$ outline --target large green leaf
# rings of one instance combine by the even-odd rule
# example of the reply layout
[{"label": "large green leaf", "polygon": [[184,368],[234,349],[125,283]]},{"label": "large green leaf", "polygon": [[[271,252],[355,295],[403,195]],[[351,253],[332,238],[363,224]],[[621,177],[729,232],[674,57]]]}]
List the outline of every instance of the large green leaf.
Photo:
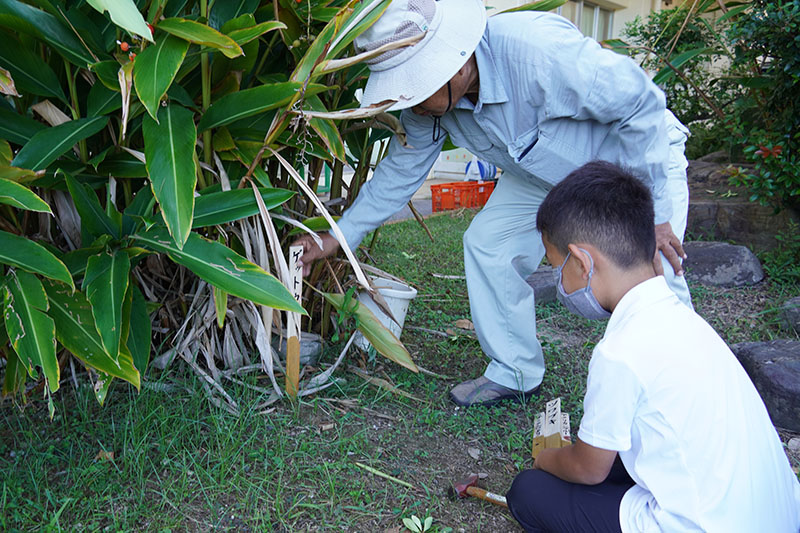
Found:
[{"label": "large green leaf", "polygon": [[69,26],[63,23],[51,14],[16,0],[0,0],[0,25],[15,30],[37,37],[45,41],[55,50],[68,60],[76,65],[83,67],[98,60],[82,42]]},{"label": "large green leaf", "polygon": [[116,178],[132,178],[147,177],[147,171],[145,163],[129,153],[125,152],[121,152],[109,155],[98,165],[97,170],[98,174],[105,176],[112,176]]},{"label": "large green leaf", "polygon": [[68,173],[62,172],[65,177],[67,186],[78,213],[80,215],[82,228],[87,231],[94,237],[99,237],[103,235],[110,235],[114,238],[119,238],[121,231],[120,225],[116,223],[112,218],[108,216],[100,204],[99,200],[95,191],[85,184],[80,183]]},{"label": "large green leaf", "polygon": [[[313,231],[318,233],[328,231],[331,229],[330,224],[326,218],[322,216],[317,216],[306,219],[302,221],[303,225]],[[289,233],[289,235],[293,235],[305,233],[304,228],[294,227]],[[342,216],[332,216],[332,217],[337,223]]]},{"label": "large green leaf", "polygon": [[228,58],[233,58],[242,55],[242,49],[232,38],[204,24],[191,20],[179,18],[169,18],[158,22],[158,28],[171,34],[196,44],[212,47],[219,50]]},{"label": "large green leaf", "polygon": [[140,290],[135,285],[130,285],[129,290],[132,294],[132,301],[129,320],[130,330],[127,339],[127,346],[132,356],[135,366],[142,375],[145,371],[150,358],[151,348],[151,339],[152,327],[145,300]]},{"label": "large green leaf", "polygon": [[176,246],[163,226],[155,226],[148,231],[132,236],[147,247],[158,252],[167,253],[172,260],[184,266],[209,283],[231,294],[270,307],[307,314],[285,286],[273,276],[222,244],[210,241],[192,232],[182,250]]},{"label": "large green leaf", "polygon": [[87,109],[87,118],[95,117],[104,115],[116,110],[122,106],[122,99],[120,93],[107,88],[103,83],[95,83],[90,90],[88,94]]},{"label": "large green leaf", "polygon": [[358,329],[377,351],[389,359],[417,373],[418,369],[404,345],[398,340],[390,330],[383,325],[367,306],[360,304],[356,298],[346,298],[343,294],[322,293],[325,299],[341,312],[346,305],[346,312],[354,314],[358,321]]},{"label": "large green leaf", "polygon": [[[199,195],[196,199],[193,223],[193,228],[222,224],[257,214],[259,210],[258,205],[252,191],[248,189],[238,189],[234,190]],[[260,192],[267,209],[271,209],[280,205],[292,197],[295,193],[286,189],[260,188]]]},{"label": "large green leaf", "polygon": [[145,147],[146,164],[154,196],[160,205],[165,222],[178,248],[182,248],[188,237],[191,230],[194,204],[194,194],[197,176],[194,149],[197,135],[192,112],[180,106],[172,104],[160,109],[158,123],[148,116],[143,119],[143,132]]},{"label": "large green leaf", "polygon": [[[264,112],[281,106],[289,102],[302,88],[302,84],[297,82],[283,82],[263,85],[229,94],[221,98],[209,107],[204,114],[198,124],[198,130],[202,132],[207,129],[229,124],[237,120]],[[311,91],[315,95],[313,87],[308,87],[307,94]]]},{"label": "large green leaf", "polygon": [[7,204],[20,209],[53,214],[48,204],[28,188],[13,181],[6,179],[0,179],[0,203]]},{"label": "large green leaf", "polygon": [[47,128],[43,124],[27,117],[16,113],[0,106],[0,137],[18,145],[25,145],[38,132]]},{"label": "large green leaf", "polygon": [[48,309],[48,299],[40,281],[33,275],[23,271],[17,272],[12,270],[7,277],[4,294],[5,302],[4,321],[12,345],[31,376],[36,376],[34,368],[37,366],[41,367],[51,392],[55,392],[59,387],[60,371],[55,350],[55,326],[53,320],[45,313]]},{"label": "large green leaf", "polygon": [[38,170],[44,169],[79,141],[87,138],[103,129],[108,121],[108,117],[99,117],[95,118],[72,120],[57,126],[40,131],[33,136],[30,140],[17,154],[12,162],[13,166]]},{"label": "large green leaf", "polygon": [[[332,154],[338,159],[345,160],[346,155],[343,141],[340,134],[339,130],[334,122],[329,119],[313,118],[308,122],[312,128],[322,139]],[[306,98],[306,103],[309,108],[314,111],[323,112],[327,111],[321,99],[317,95],[313,95]]]},{"label": "large green leaf", "polygon": [[73,280],[66,266],[54,255],[42,246],[29,239],[0,230],[0,263],[9,265],[56,280],[64,282],[74,289]]},{"label": "large green leaf", "polygon": [[94,63],[89,66],[90,70],[94,72],[103,85],[107,88],[118,93],[120,92],[120,88],[119,84],[118,75],[120,68],[120,63],[115,60],[107,60]]},{"label": "large green leaf", "polygon": [[165,35],[152,46],[148,47],[136,56],[134,68],[134,84],[138,96],[150,115],[157,120],[159,105],[160,100],[166,93],[177,73],[189,47],[189,43],[182,39],[169,35]]},{"label": "large green leaf", "polygon": [[158,222],[157,218],[153,215],[153,211],[155,204],[155,199],[152,193],[152,189],[148,187],[143,187],[136,194],[133,200],[125,209],[123,213],[123,231],[126,236],[136,231],[141,223],[144,223],[148,229],[154,223]]},{"label": "large green leaf", "polygon": [[252,26],[233,30],[227,33],[236,43],[242,46],[268,32],[286,28],[286,25],[278,21],[268,21]]},{"label": "large green leaf", "polygon": [[0,40],[0,65],[9,70],[13,76],[17,89],[23,92],[49,97],[55,97],[66,103],[66,98],[55,72],[43,61],[39,55],[35,54],[17,40],[5,34]]},{"label": "large green leaf", "polygon": [[[0,164],[8,164],[13,158],[13,151],[9,145],[8,141],[0,139]],[[233,143],[232,138],[229,142]],[[223,131],[228,131],[226,130],[220,130]]]},{"label": "large green leaf", "polygon": [[138,35],[143,38],[152,42],[152,37],[151,32],[133,0],[87,0],[87,2],[101,13],[108,11],[111,19],[116,25],[124,29],[130,33]]},{"label": "large green leaf", "polygon": [[385,11],[391,2],[387,0],[374,0],[368,1],[351,2],[348,6],[348,10],[342,10],[328,23],[334,25],[336,30],[331,47],[327,50],[326,59],[334,58],[347,48],[354,39],[376,21]]},{"label": "large green leaf", "polygon": [[[5,396],[9,395],[14,396],[24,385],[27,375],[24,365],[20,360],[16,353],[12,350],[6,352],[6,367],[2,390],[2,395]],[[3,324],[3,331],[5,329]]]},{"label": "large green leaf", "polygon": [[118,250],[113,254],[106,252],[89,257],[83,284],[83,289],[91,305],[95,323],[106,351],[114,360],[118,359],[120,347],[122,328],[122,311],[123,303],[127,289],[130,270],[130,259],[125,251]]},{"label": "large green leaf", "polygon": [[215,1],[210,9],[209,18],[209,25],[217,29],[222,28],[225,23],[229,21],[240,17],[246,14],[252,14],[259,6],[261,0],[236,0],[232,1]]},{"label": "large green leaf", "polygon": [[14,167],[0,163],[0,178],[18,183],[26,183],[34,181],[41,177],[41,174],[28,169],[22,169],[18,167]]},{"label": "large green leaf", "polygon": [[67,287],[61,284],[44,280],[43,284],[50,302],[49,314],[55,321],[57,340],[76,357],[88,366],[129,382],[138,388],[140,387],[140,375],[134,366],[131,359],[121,354],[116,362],[105,352],[100,336],[95,327],[90,304],[82,292],[78,291],[71,292]]},{"label": "large green leaf", "polygon": [[61,259],[73,277],[77,277],[83,274],[86,269],[89,257],[96,255],[102,252],[105,246],[95,245],[90,247],[77,249],[62,255]]}]

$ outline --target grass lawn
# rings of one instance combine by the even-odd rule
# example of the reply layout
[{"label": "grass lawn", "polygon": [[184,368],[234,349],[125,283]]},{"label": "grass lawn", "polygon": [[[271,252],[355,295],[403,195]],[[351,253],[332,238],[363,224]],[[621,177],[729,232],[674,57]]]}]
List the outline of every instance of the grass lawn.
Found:
[{"label": "grass lawn", "polygon": [[[21,409],[5,399],[0,410],[1,530],[172,531],[333,531],[402,532],[402,517],[434,518],[431,531],[495,532],[520,531],[506,511],[478,501],[452,501],[446,494],[449,484],[471,472],[487,474],[484,485],[502,494],[520,469],[529,466],[532,417],[543,408],[545,400],[560,396],[575,429],[580,420],[587,365],[592,348],[602,335],[605,324],[572,317],[557,303],[537,308],[539,330],[547,365],[541,396],[526,406],[460,409],[449,402],[447,392],[456,382],[482,374],[486,361],[475,338],[467,334],[441,336],[418,328],[443,332],[470,315],[465,280],[433,277],[432,273],[463,277],[461,238],[475,211],[465,210],[432,217],[426,220],[436,240],[433,245],[417,223],[409,220],[382,228],[373,255],[379,267],[406,279],[420,290],[408,313],[403,340],[419,365],[444,377],[414,374],[380,358],[367,362],[367,372],[392,381],[420,400],[410,399],[369,385],[356,375],[340,371],[347,382],[294,405],[284,403],[265,413],[258,406],[265,398],[245,387],[228,387],[242,407],[243,415],[234,417],[209,405],[199,384],[176,367],[165,373],[151,372],[141,394],[117,383],[105,407],[99,407],[85,378],[77,389],[66,382],[56,397],[56,417],[49,423],[46,405],[37,399]],[[777,326],[780,305],[800,290],[765,282],[755,287],[722,290],[692,285],[695,306],[729,343],[786,337]],[[360,463],[411,484],[411,488],[370,473]],[[338,352],[336,345],[327,349],[322,363],[330,363]]]}]

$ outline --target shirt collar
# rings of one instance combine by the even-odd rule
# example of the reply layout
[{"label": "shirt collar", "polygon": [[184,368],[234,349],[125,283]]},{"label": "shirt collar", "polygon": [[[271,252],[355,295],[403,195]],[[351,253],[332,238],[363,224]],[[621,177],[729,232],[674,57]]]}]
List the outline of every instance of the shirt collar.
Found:
[{"label": "shirt collar", "polygon": [[480,112],[484,104],[494,104],[508,102],[508,97],[504,87],[502,79],[497,70],[494,59],[488,44],[488,26],[474,53],[480,78],[479,94],[477,104],[473,106],[471,102],[465,97],[458,101],[454,107],[458,109],[468,109],[472,110],[476,113]]}]

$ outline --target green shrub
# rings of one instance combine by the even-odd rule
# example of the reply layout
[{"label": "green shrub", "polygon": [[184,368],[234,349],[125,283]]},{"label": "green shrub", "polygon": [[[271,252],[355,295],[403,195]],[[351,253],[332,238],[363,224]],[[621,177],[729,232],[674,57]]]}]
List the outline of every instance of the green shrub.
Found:
[{"label": "green shrub", "polygon": [[755,172],[738,180],[738,184],[747,186],[751,192],[751,199],[778,207],[800,208],[800,102],[800,19],[800,0],[784,1],[755,0],[747,16],[736,18],[727,32],[733,52],[732,69],[749,69],[751,75],[740,81],[747,90],[737,108],[734,132],[740,138],[746,158],[755,164]]},{"label": "green shrub", "polygon": [[727,2],[724,15],[718,2],[706,0],[656,13],[628,24],[623,32],[635,46],[650,53],[643,61],[644,68],[659,70],[654,79],[665,91],[670,108],[695,134],[687,146],[688,155],[693,158],[718,149],[726,149],[733,159],[745,158],[755,165],[752,174],[736,174],[732,184],[748,187],[751,200],[781,208],[800,208],[800,116],[798,106],[800,95],[800,0],[780,1],[755,0],[749,3]]}]

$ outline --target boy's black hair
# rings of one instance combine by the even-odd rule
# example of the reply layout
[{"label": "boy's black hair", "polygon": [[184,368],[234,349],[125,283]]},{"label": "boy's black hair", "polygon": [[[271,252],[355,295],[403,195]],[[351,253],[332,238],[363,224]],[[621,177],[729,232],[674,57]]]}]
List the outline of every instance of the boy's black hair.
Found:
[{"label": "boy's black hair", "polygon": [[614,164],[603,161],[593,161],[575,170],[549,192],[537,212],[537,228],[560,253],[566,256],[569,243],[589,243],[595,246],[621,268],[629,268],[641,263],[652,262],[656,247],[654,231],[654,210],[652,197],[648,188],[631,174]]}]

